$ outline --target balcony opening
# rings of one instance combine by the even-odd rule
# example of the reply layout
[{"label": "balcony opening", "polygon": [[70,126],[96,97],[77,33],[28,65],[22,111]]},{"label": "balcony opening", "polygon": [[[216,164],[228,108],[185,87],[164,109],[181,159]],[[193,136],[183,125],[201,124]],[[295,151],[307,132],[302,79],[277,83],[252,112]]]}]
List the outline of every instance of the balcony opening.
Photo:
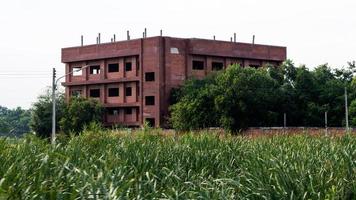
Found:
[{"label": "balcony opening", "polygon": [[192,69],[195,70],[204,70],[204,61],[198,61],[194,60],[192,63]]},{"label": "balcony opening", "polygon": [[145,99],[145,105],[155,105],[155,96],[146,96]]},{"label": "balcony opening", "polygon": [[146,118],[145,121],[147,122],[148,126],[153,127],[155,127],[155,118]]},{"label": "balcony opening", "polygon": [[126,87],[125,90],[125,96],[132,96],[132,87]]},{"label": "balcony opening", "polygon": [[112,64],[108,64],[108,72],[111,73],[115,72],[119,72],[119,64],[117,63],[110,63]]},{"label": "balcony opening", "polygon": [[155,73],[153,72],[146,72],[145,75],[145,81],[150,82],[151,81],[155,81]]},{"label": "balcony opening", "polygon": [[94,66],[90,66],[90,74],[96,75],[94,74],[100,74],[100,65],[92,65]]},{"label": "balcony opening", "polygon": [[90,89],[89,94],[90,97],[96,98],[100,97],[100,89]]},{"label": "balcony opening", "polygon": [[80,67],[75,67],[77,66],[73,67],[72,68],[72,72],[73,76],[82,76],[82,68]]},{"label": "balcony opening", "polygon": [[119,115],[119,108],[115,107],[111,107],[113,108],[107,108],[108,114],[108,115],[112,115],[115,116]]},{"label": "balcony opening", "polygon": [[81,92],[83,91],[80,90],[72,90],[71,92],[71,96],[74,97],[80,97],[81,96]]},{"label": "balcony opening", "polygon": [[125,114],[127,115],[131,115],[132,113],[132,108],[125,108]]},{"label": "balcony opening", "polygon": [[119,88],[109,88],[108,91],[108,96],[111,97],[118,97],[119,95]]},{"label": "balcony opening", "polygon": [[132,63],[130,62],[125,62],[125,71],[132,71]]},{"label": "balcony opening", "polygon": [[212,70],[214,71],[218,71],[223,69],[223,63],[221,62],[212,62]]},{"label": "balcony opening", "polygon": [[259,65],[254,64],[250,64],[249,67],[253,68],[257,68],[256,69],[260,67]]}]

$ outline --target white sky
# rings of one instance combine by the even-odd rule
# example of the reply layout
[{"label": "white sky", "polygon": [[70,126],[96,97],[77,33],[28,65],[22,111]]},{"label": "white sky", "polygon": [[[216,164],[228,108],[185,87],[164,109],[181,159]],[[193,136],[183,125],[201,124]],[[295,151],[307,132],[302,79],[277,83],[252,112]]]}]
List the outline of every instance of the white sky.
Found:
[{"label": "white sky", "polygon": [[179,37],[188,37],[211,38],[216,35],[217,39],[229,40],[235,31],[239,42],[251,42],[253,33],[256,35],[256,43],[287,46],[287,56],[297,64],[305,64],[311,68],[326,62],[335,67],[346,65],[347,61],[356,60],[356,0],[350,0],[247,0],[152,0],[148,1],[130,0],[123,1],[117,0],[102,0],[98,1],[86,0],[0,0],[0,105],[12,108],[19,106],[29,108],[36,98],[47,86],[51,85],[51,69],[55,66],[60,76],[64,73],[64,66],[60,61],[60,51],[62,47],[75,46],[80,45],[80,35],[84,34],[84,44],[95,43],[96,34],[100,32],[102,36],[101,42],[109,42],[113,34],[117,35],[118,40],[125,39],[126,35],[126,30],[130,30],[132,38],[141,37],[144,27],[148,28],[148,36],[158,35],[161,28],[164,35]]}]

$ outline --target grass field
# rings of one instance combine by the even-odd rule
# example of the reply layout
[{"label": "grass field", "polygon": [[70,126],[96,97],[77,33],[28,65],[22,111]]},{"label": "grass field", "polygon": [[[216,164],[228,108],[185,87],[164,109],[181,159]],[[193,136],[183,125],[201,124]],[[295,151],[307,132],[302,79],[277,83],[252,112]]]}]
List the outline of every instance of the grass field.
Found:
[{"label": "grass field", "polygon": [[351,135],[340,137],[318,137],[305,135],[261,137],[251,139],[240,137],[218,137],[212,134],[200,135],[185,135],[177,138],[157,136],[153,132],[147,133],[140,133],[133,136],[122,134],[114,134],[106,132],[88,133],[69,139],[62,138],[57,146],[53,148],[45,141],[33,137],[26,137],[22,139],[0,139],[0,198],[19,199],[205,199],[356,199],[356,137]]}]

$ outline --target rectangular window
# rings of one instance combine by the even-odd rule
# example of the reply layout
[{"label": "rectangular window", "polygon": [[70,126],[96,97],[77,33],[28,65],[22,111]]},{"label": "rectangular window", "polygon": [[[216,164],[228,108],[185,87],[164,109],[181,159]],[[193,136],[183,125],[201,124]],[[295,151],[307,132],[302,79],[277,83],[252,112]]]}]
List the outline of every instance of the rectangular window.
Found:
[{"label": "rectangular window", "polygon": [[74,97],[80,97],[81,95],[81,90],[72,90],[71,92],[71,96]]},{"label": "rectangular window", "polygon": [[132,88],[130,87],[126,87],[125,90],[125,96],[132,96]]},{"label": "rectangular window", "polygon": [[146,96],[145,99],[145,105],[155,105],[155,96]]},{"label": "rectangular window", "polygon": [[221,62],[212,62],[212,70],[214,71],[218,71],[223,69],[223,63]]},{"label": "rectangular window", "polygon": [[145,81],[155,81],[155,73],[153,72],[146,72],[145,75]]},{"label": "rectangular window", "polygon": [[92,65],[94,66],[90,66],[90,74],[100,74],[100,65]]},{"label": "rectangular window", "polygon": [[125,71],[132,71],[132,63],[130,62],[125,62]]},{"label": "rectangular window", "polygon": [[108,96],[111,97],[115,97],[119,96],[119,88],[109,88],[108,91]]},{"label": "rectangular window", "polygon": [[110,115],[119,115],[119,108],[115,107],[111,108],[107,108],[109,116]]},{"label": "rectangular window", "polygon": [[155,118],[146,118],[145,120],[148,124],[150,127],[155,127]]},{"label": "rectangular window", "polygon": [[82,68],[80,67],[72,67],[72,70],[73,76],[82,76]]},{"label": "rectangular window", "polygon": [[193,65],[192,68],[194,70],[204,70],[204,61],[193,61],[192,64]]},{"label": "rectangular window", "polygon": [[132,108],[125,108],[125,114],[127,115],[131,115],[132,113]]},{"label": "rectangular window", "polygon": [[90,89],[90,93],[89,91],[90,95],[89,93],[90,97],[92,97],[96,98],[100,97],[100,89]]},{"label": "rectangular window", "polygon": [[115,72],[119,72],[119,64],[117,63],[111,63],[113,64],[108,64],[108,72],[110,73]]}]

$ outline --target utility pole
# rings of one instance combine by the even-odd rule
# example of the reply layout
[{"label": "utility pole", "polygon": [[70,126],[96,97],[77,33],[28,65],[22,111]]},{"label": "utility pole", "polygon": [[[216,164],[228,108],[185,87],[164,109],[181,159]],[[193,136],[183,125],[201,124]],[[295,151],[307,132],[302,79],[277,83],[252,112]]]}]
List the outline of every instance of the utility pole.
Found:
[{"label": "utility pole", "polygon": [[284,128],[283,126],[284,133],[285,135],[286,123],[286,113],[284,113]]},{"label": "utility pole", "polygon": [[55,142],[56,136],[55,137],[56,131],[56,101],[55,97],[56,83],[56,70],[57,69],[53,68],[52,83],[52,127],[51,142],[53,146],[55,146]]},{"label": "utility pole", "polygon": [[52,79],[53,77],[52,84],[52,127],[51,142],[53,146],[55,146],[56,134],[56,97],[55,93],[58,81],[63,78],[74,73],[82,70],[88,67],[90,67],[90,65],[86,65],[77,70],[73,70],[56,79],[56,70],[57,69],[53,68],[53,74]]},{"label": "utility pole", "polygon": [[347,89],[345,85],[345,113],[346,127],[346,133],[350,132],[349,131],[349,127],[348,116],[348,108],[347,93]]},{"label": "utility pole", "polygon": [[327,114],[328,114],[326,110],[325,114],[324,118],[325,116],[325,135],[328,135],[328,121]]}]

